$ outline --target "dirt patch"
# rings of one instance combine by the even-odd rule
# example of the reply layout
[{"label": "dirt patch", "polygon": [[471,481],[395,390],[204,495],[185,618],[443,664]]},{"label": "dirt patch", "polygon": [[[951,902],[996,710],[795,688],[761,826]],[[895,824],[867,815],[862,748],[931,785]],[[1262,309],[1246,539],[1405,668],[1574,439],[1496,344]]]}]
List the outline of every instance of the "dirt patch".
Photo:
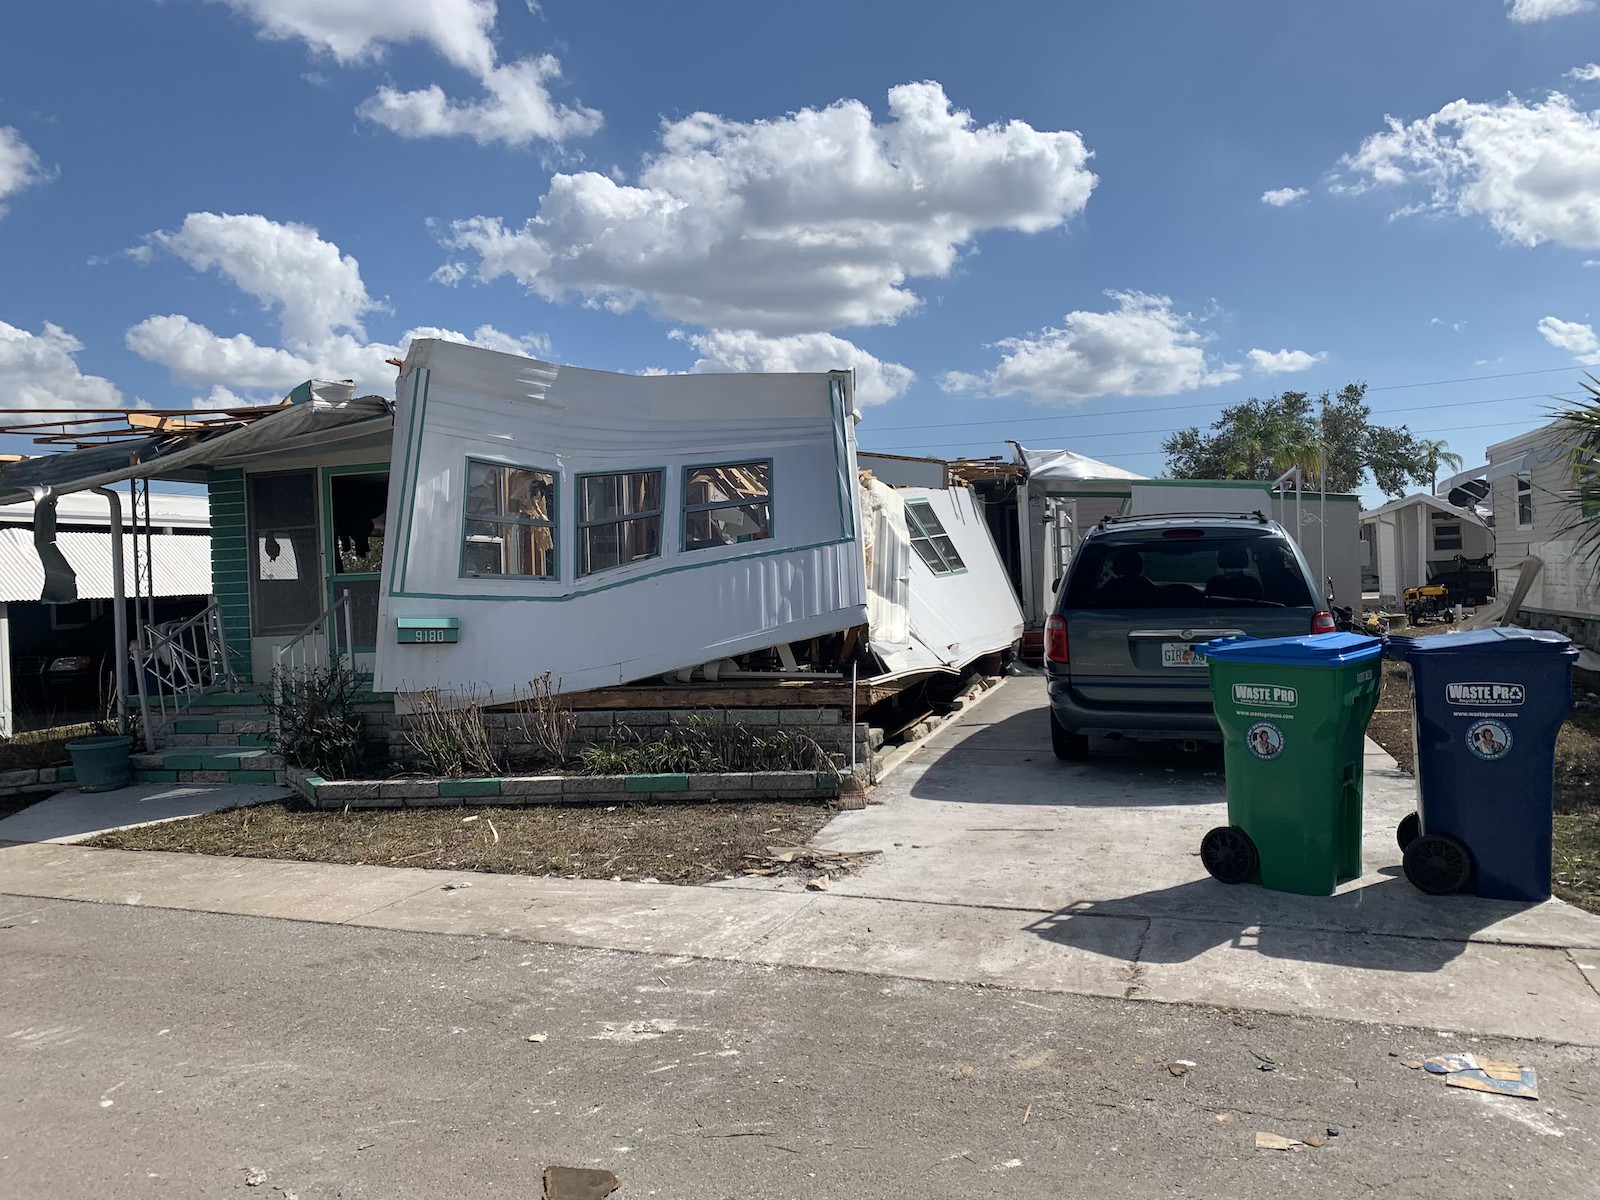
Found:
[{"label": "dirt patch", "polygon": [[79,725],[19,733],[11,739],[0,739],[0,771],[19,769],[34,769],[58,765],[66,761],[68,757],[65,747],[68,741],[96,734],[96,727],[89,725]]},{"label": "dirt patch", "polygon": [[1394,757],[1403,771],[1412,774],[1414,753],[1409,670],[1402,664],[1385,661],[1382,665],[1382,685],[1376,710],[1368,728],[1368,735]]},{"label": "dirt patch", "polygon": [[107,834],[88,844],[101,847],[354,864],[419,867],[545,876],[700,884],[740,874],[752,855],[763,855],[769,846],[805,844],[835,814],[825,806],[776,802],[752,804],[686,804],[595,807],[563,806],[481,809],[463,808],[340,812],[276,803],[215,813],[184,821]]},{"label": "dirt patch", "polygon": [[[1575,673],[1574,709],[1557,737],[1554,800],[1553,891],[1561,899],[1600,914],[1600,676],[1581,671]],[[1401,663],[1385,662],[1379,703],[1367,734],[1387,751],[1407,773],[1412,773],[1414,753],[1409,671]]]}]

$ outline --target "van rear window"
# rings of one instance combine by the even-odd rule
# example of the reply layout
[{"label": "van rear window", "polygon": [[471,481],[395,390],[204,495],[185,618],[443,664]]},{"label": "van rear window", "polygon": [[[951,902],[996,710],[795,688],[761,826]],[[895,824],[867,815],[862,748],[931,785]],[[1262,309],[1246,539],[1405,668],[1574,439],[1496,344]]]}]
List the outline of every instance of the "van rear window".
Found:
[{"label": "van rear window", "polygon": [[1070,609],[1134,609],[1262,607],[1314,607],[1311,592],[1298,558],[1283,540],[1271,537],[1237,538],[1209,537],[1118,545],[1093,540],[1073,561],[1063,606]]}]

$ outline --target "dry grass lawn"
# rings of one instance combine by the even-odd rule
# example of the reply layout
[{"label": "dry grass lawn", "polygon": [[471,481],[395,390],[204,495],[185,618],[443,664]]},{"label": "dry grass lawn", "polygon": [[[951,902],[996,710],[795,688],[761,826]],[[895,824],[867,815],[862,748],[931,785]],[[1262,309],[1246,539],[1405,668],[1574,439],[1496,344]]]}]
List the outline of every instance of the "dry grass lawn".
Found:
[{"label": "dry grass lawn", "polygon": [[764,854],[769,846],[805,844],[830,818],[834,812],[822,804],[775,803],[588,806],[565,805],[523,808],[448,808],[339,812],[277,802],[105,835],[90,844],[102,847],[384,866],[404,866],[532,875],[699,884],[739,874],[749,863],[745,855]]}]

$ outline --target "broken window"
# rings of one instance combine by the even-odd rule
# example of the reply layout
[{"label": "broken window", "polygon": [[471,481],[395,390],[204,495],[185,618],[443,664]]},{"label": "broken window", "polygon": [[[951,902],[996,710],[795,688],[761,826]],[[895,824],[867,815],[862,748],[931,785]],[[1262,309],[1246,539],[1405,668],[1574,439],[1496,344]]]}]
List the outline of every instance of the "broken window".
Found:
[{"label": "broken window", "polygon": [[579,554],[578,572],[580,576],[654,557],[661,554],[661,532],[663,473],[659,470],[583,476],[579,480],[578,546]]},{"label": "broken window", "polygon": [[906,501],[904,509],[912,546],[934,575],[946,575],[965,570],[964,564],[942,524],[927,501]]},{"label": "broken window", "polygon": [[554,580],[560,575],[556,551],[556,479],[552,472],[468,460],[465,532],[462,559],[463,574],[470,576],[510,576]]},{"label": "broken window", "polygon": [[771,536],[770,462],[747,463],[687,468],[684,497],[684,550],[688,550],[765,540]]}]

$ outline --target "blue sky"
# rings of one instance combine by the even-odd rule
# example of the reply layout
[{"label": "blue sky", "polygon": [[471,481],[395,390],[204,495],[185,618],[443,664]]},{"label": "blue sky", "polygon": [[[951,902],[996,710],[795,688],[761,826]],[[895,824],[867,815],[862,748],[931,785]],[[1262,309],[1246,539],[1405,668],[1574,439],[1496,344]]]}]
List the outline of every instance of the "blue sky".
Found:
[{"label": "blue sky", "polygon": [[1162,434],[1250,396],[1368,381],[1375,410],[1480,462],[1484,446],[1528,428],[1600,358],[1600,11],[1592,0],[1358,0],[1339,5],[1173,0],[1108,3],[872,4],[635,3],[593,0],[62,0],[10,9],[0,59],[0,363],[8,405],[224,405],[279,396],[308,374],[356,378],[382,392],[408,336],[442,332],[571,364],[629,371],[858,367],[864,448],[949,456],[1003,452],[1003,438],[1072,449],[1155,475]]}]

